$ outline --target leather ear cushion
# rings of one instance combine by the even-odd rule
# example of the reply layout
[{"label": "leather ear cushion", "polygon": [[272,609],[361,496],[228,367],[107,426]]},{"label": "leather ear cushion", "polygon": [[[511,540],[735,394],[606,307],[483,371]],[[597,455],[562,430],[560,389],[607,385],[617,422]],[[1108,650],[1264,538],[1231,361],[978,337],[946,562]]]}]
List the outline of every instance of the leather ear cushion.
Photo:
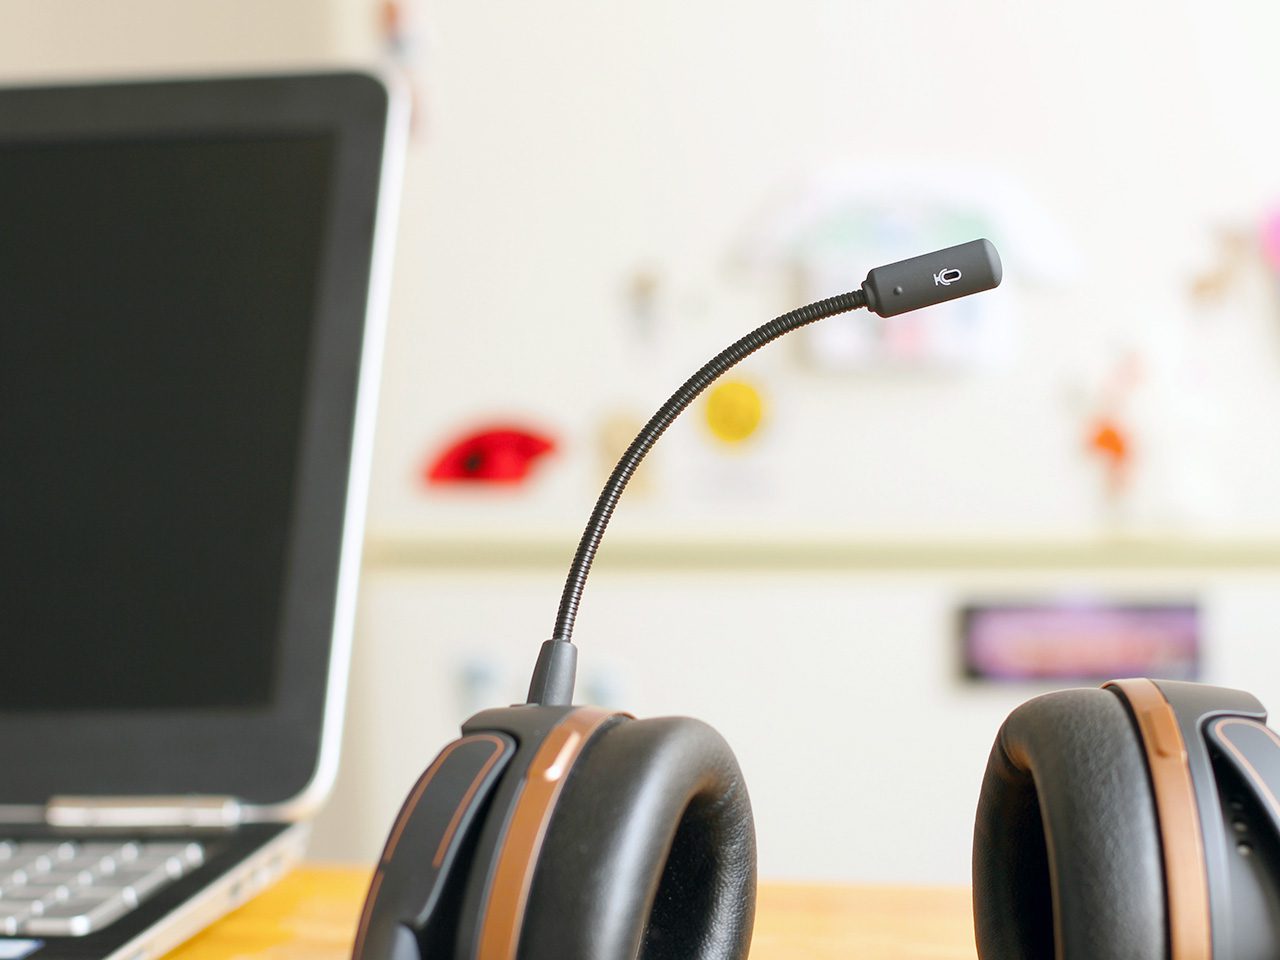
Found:
[{"label": "leather ear cushion", "polygon": [[520,942],[519,960],[742,960],[747,956],[754,916],[756,873],[755,833],[748,795],[736,759],[723,739],[710,726],[684,717],[622,722],[593,737],[569,775],[552,816],[532,882]]},{"label": "leather ear cushion", "polygon": [[977,812],[973,866],[975,927],[981,960],[1010,960],[1055,956],[1062,960],[1163,960],[1167,957],[1166,912],[1158,822],[1143,750],[1133,723],[1119,696],[1106,689],[1083,689],[1050,694],[1025,703],[1010,715],[997,736],[986,772]]}]

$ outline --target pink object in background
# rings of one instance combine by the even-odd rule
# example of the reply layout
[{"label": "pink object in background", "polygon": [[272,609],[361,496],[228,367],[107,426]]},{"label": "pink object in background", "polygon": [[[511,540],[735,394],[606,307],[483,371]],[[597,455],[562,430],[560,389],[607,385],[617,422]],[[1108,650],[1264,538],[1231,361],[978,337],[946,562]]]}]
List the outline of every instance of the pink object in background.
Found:
[{"label": "pink object in background", "polygon": [[972,679],[1006,681],[1090,681],[1132,676],[1151,676],[1169,679],[1196,679],[1199,665],[1200,619],[1198,606],[1193,602],[1126,603],[1103,599],[1083,602],[1055,601],[971,604],[960,611],[965,672]]},{"label": "pink object in background", "polygon": [[1261,234],[1262,249],[1269,266],[1280,273],[1280,208],[1269,213],[1263,220]]}]

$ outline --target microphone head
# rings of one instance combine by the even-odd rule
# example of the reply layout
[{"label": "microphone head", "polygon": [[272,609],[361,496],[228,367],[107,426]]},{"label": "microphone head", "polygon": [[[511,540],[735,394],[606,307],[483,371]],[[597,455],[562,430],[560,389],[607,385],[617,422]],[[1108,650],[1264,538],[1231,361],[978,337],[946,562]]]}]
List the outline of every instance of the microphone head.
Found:
[{"label": "microphone head", "polygon": [[872,269],[862,285],[868,308],[881,317],[889,317],[994,288],[1000,284],[1002,277],[1002,265],[996,249],[989,240],[980,239]]}]

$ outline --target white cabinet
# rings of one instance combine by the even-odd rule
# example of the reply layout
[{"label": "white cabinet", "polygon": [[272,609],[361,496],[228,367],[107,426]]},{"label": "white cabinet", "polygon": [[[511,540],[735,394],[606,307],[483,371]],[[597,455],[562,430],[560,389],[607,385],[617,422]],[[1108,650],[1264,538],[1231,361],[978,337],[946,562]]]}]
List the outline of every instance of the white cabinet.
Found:
[{"label": "white cabinet", "polygon": [[[619,573],[602,565],[587,588],[577,633],[580,655],[579,700],[599,699],[640,716],[687,713],[711,723],[728,739],[742,763],[756,812],[764,876],[895,882],[967,882],[973,813],[988,751],[1007,711],[1048,687],[974,685],[961,679],[955,610],[968,597],[1058,596],[1065,588],[1117,596],[1197,596],[1203,605],[1207,680],[1248,688],[1275,709],[1280,702],[1280,605],[1280,573],[1201,568],[1092,571],[1081,569],[903,569],[881,574],[862,569],[759,570],[630,568]],[[318,824],[313,855],[372,862],[405,792],[471,709],[522,700],[538,645],[550,632],[563,571],[552,563],[522,569],[370,568],[363,588],[345,752],[335,799]]]}]

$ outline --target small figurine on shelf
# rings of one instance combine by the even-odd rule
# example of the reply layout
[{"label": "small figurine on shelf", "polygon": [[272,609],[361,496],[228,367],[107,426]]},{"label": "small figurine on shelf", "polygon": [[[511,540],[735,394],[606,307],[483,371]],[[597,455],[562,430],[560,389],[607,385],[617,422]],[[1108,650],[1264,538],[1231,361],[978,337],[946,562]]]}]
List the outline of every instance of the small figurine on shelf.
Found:
[{"label": "small figurine on shelf", "polygon": [[1097,418],[1091,426],[1087,440],[1090,451],[1101,458],[1105,464],[1107,489],[1110,497],[1117,500],[1122,496],[1126,485],[1132,453],[1128,431],[1120,421],[1109,416],[1103,415]]},{"label": "small figurine on shelf", "polygon": [[1104,495],[1106,516],[1113,525],[1122,521],[1126,499],[1131,488],[1135,450],[1135,432],[1128,414],[1134,392],[1143,379],[1142,359],[1136,350],[1126,350],[1113,362],[1095,396],[1090,402],[1085,425],[1085,444],[1088,455],[1101,463],[1104,474]]}]

